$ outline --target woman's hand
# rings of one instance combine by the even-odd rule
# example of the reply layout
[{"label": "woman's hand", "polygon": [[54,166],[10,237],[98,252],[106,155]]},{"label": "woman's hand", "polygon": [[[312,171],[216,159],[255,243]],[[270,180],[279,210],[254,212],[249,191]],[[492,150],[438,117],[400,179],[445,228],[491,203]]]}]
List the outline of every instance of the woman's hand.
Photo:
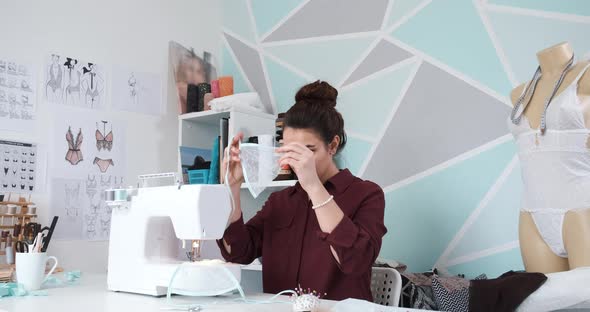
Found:
[{"label": "woman's hand", "polygon": [[280,166],[289,165],[296,174],[300,184],[308,194],[322,184],[319,178],[316,170],[314,154],[309,148],[299,143],[290,143],[277,149],[277,153],[284,153],[279,160]]},{"label": "woman's hand", "polygon": [[[224,151],[223,162],[221,170],[222,174],[222,184],[225,177],[225,171],[227,170],[228,162],[230,163],[229,173],[228,178],[228,182],[230,187],[239,189],[244,179],[243,174],[240,158],[239,142],[243,139],[243,133],[239,132],[232,140],[229,145]],[[229,159],[228,156],[228,149],[229,151]]]}]

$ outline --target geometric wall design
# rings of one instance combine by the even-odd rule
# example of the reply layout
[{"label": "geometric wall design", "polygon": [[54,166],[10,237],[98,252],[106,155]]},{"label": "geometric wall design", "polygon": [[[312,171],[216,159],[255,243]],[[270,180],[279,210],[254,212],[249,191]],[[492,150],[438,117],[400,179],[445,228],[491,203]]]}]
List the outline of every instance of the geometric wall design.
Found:
[{"label": "geometric wall design", "polygon": [[518,241],[518,212],[522,188],[518,159],[506,123],[511,107],[508,97],[510,90],[531,77],[536,65],[535,52],[563,41],[569,41],[579,57],[590,51],[590,1],[510,0],[453,0],[452,6],[445,1],[414,0],[338,1],[338,5],[328,0],[225,0],[221,74],[236,76],[236,91],[258,91],[269,112],[285,112],[293,103],[295,93],[301,85],[319,79],[326,80],[339,90],[337,109],[343,114],[350,143],[337,158],[337,163],[361,177],[378,183],[386,193],[385,221],[388,231],[379,256],[404,262],[414,273],[435,267],[444,272],[474,276],[483,273],[493,276],[523,268]]}]

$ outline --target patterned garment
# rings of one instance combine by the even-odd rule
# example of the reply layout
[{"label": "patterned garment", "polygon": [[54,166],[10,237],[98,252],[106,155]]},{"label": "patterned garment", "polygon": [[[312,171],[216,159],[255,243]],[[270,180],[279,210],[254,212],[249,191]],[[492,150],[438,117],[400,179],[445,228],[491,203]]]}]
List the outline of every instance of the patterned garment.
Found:
[{"label": "patterned garment", "polygon": [[415,283],[405,275],[409,275],[415,279],[419,279],[421,282],[426,281],[419,276],[423,274],[404,273],[402,276],[402,286],[400,302],[400,307],[404,307],[416,309],[431,310],[436,310],[438,309],[432,292],[432,288],[429,286],[420,286]]},{"label": "patterned garment", "polygon": [[[469,289],[471,281],[460,277],[442,277],[434,276],[432,279],[432,288],[435,300],[440,311],[461,312],[465,312],[469,311],[470,289]],[[483,274],[475,278],[475,280],[483,280],[487,279],[487,275]]]},{"label": "patterned garment", "polygon": [[467,282],[467,286],[460,288],[456,288],[452,291],[450,291],[439,281],[437,277],[432,278],[432,287],[436,303],[440,311],[459,312],[469,312],[469,282]]}]

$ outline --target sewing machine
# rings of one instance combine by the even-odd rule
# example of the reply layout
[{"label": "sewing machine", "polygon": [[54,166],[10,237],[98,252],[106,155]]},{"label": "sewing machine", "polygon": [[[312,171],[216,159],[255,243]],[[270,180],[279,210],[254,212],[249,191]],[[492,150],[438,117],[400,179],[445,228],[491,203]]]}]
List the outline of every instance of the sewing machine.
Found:
[{"label": "sewing machine", "polygon": [[[224,185],[176,185],[132,189],[106,190],[106,204],[113,207],[112,214],[109,249],[107,282],[109,290],[160,296],[165,295],[172,276],[180,264],[191,260],[194,268],[204,269],[199,262],[201,241],[221,239],[232,209],[228,191]],[[185,289],[197,288],[202,289],[212,281],[202,274],[194,274],[195,270],[193,274],[185,272],[174,286]],[[240,265],[216,262],[215,265],[225,265],[240,282]],[[190,250],[187,254],[184,243],[190,241]]]}]

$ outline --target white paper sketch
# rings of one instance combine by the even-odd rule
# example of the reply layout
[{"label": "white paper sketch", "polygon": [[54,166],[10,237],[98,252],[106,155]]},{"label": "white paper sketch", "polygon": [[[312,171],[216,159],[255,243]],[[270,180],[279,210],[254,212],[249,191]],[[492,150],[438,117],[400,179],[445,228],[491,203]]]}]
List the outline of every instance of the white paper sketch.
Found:
[{"label": "white paper sketch", "polygon": [[90,174],[102,174],[118,176],[125,176],[126,153],[125,124],[121,121],[113,119],[101,118],[101,116],[91,116],[79,113],[65,113],[60,115],[55,126],[53,152],[51,163],[51,169],[61,177],[74,177],[84,179]]},{"label": "white paper sketch", "polygon": [[0,58],[0,129],[3,129],[22,132],[29,130],[34,126],[33,122],[36,105],[36,95],[35,88],[36,84],[33,67],[30,63],[21,63]]},{"label": "white paper sketch", "polygon": [[65,88],[63,94],[63,102],[69,105],[80,106],[82,101],[81,90],[82,71],[80,66],[78,60],[73,58],[66,58],[66,62],[64,64],[65,84]]},{"label": "white paper sketch", "polygon": [[93,109],[103,109],[105,105],[105,100],[106,86],[105,75],[102,66],[91,62],[83,61],[77,58],[61,56],[53,53],[47,60],[45,71],[44,98],[49,102],[53,103]]},{"label": "white paper sketch", "polygon": [[162,114],[161,78],[158,74],[136,71],[120,67],[113,67],[111,83],[112,97],[113,108],[118,110],[135,112],[156,115]]},{"label": "white paper sketch", "polygon": [[88,174],[86,178],[80,179],[67,179],[57,178],[52,180],[52,196],[51,215],[55,215],[60,216],[60,224],[63,218],[64,221],[61,227],[65,229],[56,230],[56,239],[78,239],[96,241],[108,240],[110,233],[110,225],[112,212],[112,208],[106,205],[104,199],[104,191],[117,186],[115,181],[122,181],[122,177],[109,175],[92,174]]},{"label": "white paper sketch", "polygon": [[82,225],[83,218],[81,209],[83,202],[82,189],[77,187],[82,186],[83,179],[70,179],[56,178],[51,180],[51,204],[49,207],[49,215],[54,216],[59,216],[59,225],[54,229],[53,238],[57,240],[78,240],[83,238],[82,233],[83,228]]},{"label": "white paper sketch", "polygon": [[37,172],[37,148],[35,144],[0,140],[0,193],[11,192],[29,194],[36,191]]},{"label": "white paper sketch", "polygon": [[63,216],[77,229],[76,233],[68,232],[62,239],[105,240],[109,239],[111,210],[105,203],[104,191],[109,188],[118,187],[122,184],[125,173],[126,153],[125,125],[122,121],[108,118],[104,116],[70,112],[63,112],[57,120],[55,127],[52,159],[50,159],[52,176],[58,180],[58,191],[51,191],[56,208],[55,215]]}]

